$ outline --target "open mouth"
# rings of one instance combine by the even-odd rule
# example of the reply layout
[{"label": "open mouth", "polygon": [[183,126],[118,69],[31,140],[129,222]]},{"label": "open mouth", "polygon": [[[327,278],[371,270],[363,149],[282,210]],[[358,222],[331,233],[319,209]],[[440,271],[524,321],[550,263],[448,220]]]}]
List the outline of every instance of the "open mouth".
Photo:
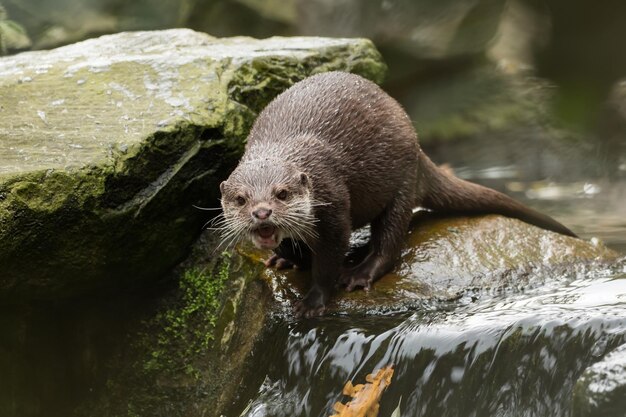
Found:
[{"label": "open mouth", "polygon": [[277,231],[276,227],[270,224],[263,224],[253,231],[254,241],[255,245],[260,248],[267,249],[273,249],[277,247],[279,243],[277,237]]}]

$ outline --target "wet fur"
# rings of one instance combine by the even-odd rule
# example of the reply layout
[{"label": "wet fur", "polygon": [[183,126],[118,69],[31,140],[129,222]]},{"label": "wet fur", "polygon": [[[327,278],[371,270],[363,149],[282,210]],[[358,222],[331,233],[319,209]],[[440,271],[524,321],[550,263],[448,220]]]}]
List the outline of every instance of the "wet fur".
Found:
[{"label": "wet fur", "polygon": [[[576,235],[554,220],[527,207],[496,191],[461,180],[434,165],[419,147],[413,125],[400,105],[375,84],[357,75],[338,72],[331,72],[313,76],[295,84],[272,101],[259,115],[249,136],[244,156],[222,190],[225,216],[234,195],[239,192],[249,192],[256,187],[256,195],[262,195],[271,184],[283,181],[286,174],[305,173],[307,180],[302,195],[315,204],[311,206],[315,232],[306,239],[306,245],[293,246],[297,236],[286,239],[275,249],[277,255],[273,260],[285,259],[284,265],[311,263],[313,281],[311,290],[296,306],[296,314],[307,316],[322,314],[333,289],[339,281],[349,290],[359,287],[368,288],[373,282],[391,269],[398,257],[415,206],[420,206],[449,213],[499,213],[567,235]],[[359,265],[342,273],[342,266],[351,230],[371,223],[371,251]],[[246,211],[237,214],[246,217]]]}]

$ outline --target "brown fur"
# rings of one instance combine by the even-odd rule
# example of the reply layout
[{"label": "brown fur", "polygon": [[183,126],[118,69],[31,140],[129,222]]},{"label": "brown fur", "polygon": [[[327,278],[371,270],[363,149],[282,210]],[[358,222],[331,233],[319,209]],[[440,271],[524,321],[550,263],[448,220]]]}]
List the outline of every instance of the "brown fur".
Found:
[{"label": "brown fur", "polygon": [[[496,191],[461,180],[435,165],[420,149],[411,121],[398,103],[375,84],[357,75],[337,71],[313,76],[295,84],[272,101],[259,115],[248,138],[246,151],[239,165],[222,187],[226,231],[236,220],[243,224],[240,236],[250,236],[258,246],[273,248],[277,255],[268,261],[268,265],[285,266],[311,264],[313,284],[307,295],[296,306],[296,315],[312,316],[322,314],[332,289],[339,280],[350,290],[358,287],[368,288],[373,282],[391,269],[396,261],[415,206],[451,213],[499,213],[567,235],[576,236],[556,221],[527,207]],[[351,230],[371,223],[371,251],[360,264],[348,271],[341,272]],[[254,213],[266,214],[271,211],[270,217],[259,219]],[[259,230],[266,234],[276,231],[270,238],[260,237]],[[301,231],[297,223],[300,215],[304,216]]]}]

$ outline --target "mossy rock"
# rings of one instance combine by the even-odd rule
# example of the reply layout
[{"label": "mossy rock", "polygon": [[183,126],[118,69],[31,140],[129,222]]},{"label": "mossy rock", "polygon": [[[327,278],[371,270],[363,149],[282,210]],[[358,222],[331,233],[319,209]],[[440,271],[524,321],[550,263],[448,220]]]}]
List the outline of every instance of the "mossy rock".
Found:
[{"label": "mossy rock", "polygon": [[[347,292],[339,290],[329,308],[330,313],[347,314],[374,314],[411,309],[433,301],[448,301],[457,299],[464,294],[473,292],[518,290],[543,284],[549,281],[566,280],[593,268],[614,262],[619,255],[598,241],[587,241],[557,234],[516,220],[497,215],[473,217],[440,217],[432,214],[418,213],[415,218],[398,266],[374,284],[371,290]],[[263,275],[274,290],[275,298],[287,311],[295,300],[303,296],[310,283],[309,271],[278,271],[268,268]],[[359,259],[366,247],[368,231],[361,231],[353,234],[353,247],[348,259]],[[241,250],[254,262],[264,259],[268,254],[246,247]]]},{"label": "mossy rock", "polygon": [[[53,326],[53,338],[20,338],[26,328],[33,332],[25,320],[5,319],[3,329],[9,338],[9,348],[17,345],[19,354],[0,363],[10,370],[4,393],[12,400],[18,392],[20,400],[3,403],[19,407],[0,409],[10,416],[40,415],[43,410],[69,410],[65,415],[92,416],[207,416],[234,415],[230,406],[236,397],[245,404],[250,375],[263,378],[268,355],[275,351],[280,357],[281,336],[295,329],[347,322],[353,327],[361,315],[413,311],[428,314],[426,307],[449,309],[464,301],[454,301],[461,294],[473,297],[475,290],[517,290],[525,285],[542,284],[530,278],[543,278],[546,282],[572,279],[572,274],[603,270],[597,266],[614,259],[615,254],[601,245],[556,235],[516,221],[496,216],[476,218],[425,218],[418,216],[407,240],[402,262],[396,270],[376,283],[370,292],[337,293],[329,314],[350,316],[296,321],[291,311],[294,299],[303,293],[310,280],[309,271],[281,273],[265,268],[261,261],[268,253],[246,251],[244,247],[226,255],[215,251],[219,237],[211,231],[205,231],[193,246],[190,257],[178,266],[163,287],[138,291],[119,307],[115,300],[104,296],[98,308],[92,310],[93,301],[87,301],[91,315],[80,309],[70,311],[73,322],[65,332],[67,338],[59,338]],[[80,385],[50,384],[68,371],[55,367],[34,371],[37,382],[23,376],[25,367],[41,364],[55,357],[55,352],[63,352],[75,370],[88,370],[86,375],[78,374]],[[496,346],[506,346],[507,358],[515,359],[528,354],[527,346],[519,341],[521,331],[516,331],[501,344],[494,341],[492,331],[488,339]],[[569,338],[566,350],[579,345],[578,340],[593,346],[596,337],[578,329],[571,335],[568,326],[558,326]],[[544,341],[534,346],[563,346],[561,337],[538,336],[532,332],[523,337]],[[454,327],[467,318],[463,315],[455,318],[438,315],[431,324],[444,326],[449,319]],[[33,358],[32,345],[41,346],[42,340],[46,346],[47,359]],[[354,234],[353,249],[358,253],[368,233],[359,232]],[[477,363],[489,369],[494,354],[484,350]],[[490,325],[496,331],[508,332],[510,321]],[[455,351],[449,357],[460,358],[463,352]],[[398,323],[404,315],[400,314],[391,323]],[[537,349],[537,361],[545,356]],[[317,337],[324,338],[327,332],[323,331]],[[329,383],[324,373],[321,382]],[[103,313],[108,307],[116,311]]]},{"label": "mossy rock", "polygon": [[332,70],[353,71],[380,83],[385,67],[372,43],[362,39],[274,38],[259,40],[248,38],[219,39],[186,29],[128,33],[105,36],[49,51],[29,52],[0,59],[0,272],[0,301],[14,301],[26,298],[56,298],[101,288],[117,288],[160,276],[183,258],[208,216],[191,205],[217,206],[218,184],[235,165],[256,112],[281,91],[297,81],[315,73]]},{"label": "mossy rock", "polygon": [[225,253],[220,256],[207,255],[207,249],[216,247],[208,232],[196,242],[195,251],[204,253],[190,258],[178,268],[178,287],[164,296],[153,311],[127,335],[127,349],[108,361],[109,377],[105,384],[90,401],[82,402],[76,415],[84,415],[193,416],[219,416],[237,394],[243,373],[254,344],[265,329],[271,307],[272,298],[268,287],[257,278],[261,267],[246,262],[238,255]]}]

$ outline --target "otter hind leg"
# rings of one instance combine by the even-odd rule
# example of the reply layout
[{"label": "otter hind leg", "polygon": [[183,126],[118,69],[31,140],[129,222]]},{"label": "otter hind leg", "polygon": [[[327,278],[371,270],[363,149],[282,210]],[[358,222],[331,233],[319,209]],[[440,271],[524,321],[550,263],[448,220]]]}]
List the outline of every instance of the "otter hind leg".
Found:
[{"label": "otter hind leg", "polygon": [[398,192],[383,212],[371,224],[370,251],[363,261],[354,267],[346,270],[342,273],[341,280],[347,291],[352,291],[358,288],[369,290],[373,282],[391,270],[398,258],[410,223],[415,197],[415,188],[413,182],[407,181],[404,189]]}]

